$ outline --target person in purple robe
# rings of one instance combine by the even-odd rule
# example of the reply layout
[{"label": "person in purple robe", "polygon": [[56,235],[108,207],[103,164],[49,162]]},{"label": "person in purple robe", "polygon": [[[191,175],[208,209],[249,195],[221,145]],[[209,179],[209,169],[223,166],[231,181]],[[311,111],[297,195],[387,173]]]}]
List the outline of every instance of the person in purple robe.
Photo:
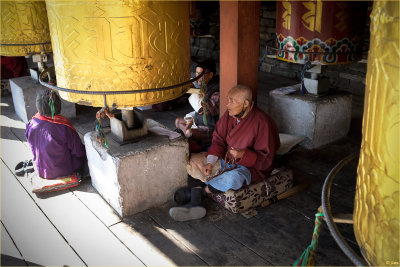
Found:
[{"label": "person in purple robe", "polygon": [[60,115],[61,109],[61,100],[57,93],[50,89],[46,89],[39,92],[36,99],[36,107],[38,111],[28,123],[26,127],[25,136],[33,154],[33,161],[36,167],[39,177],[47,179],[53,179],[68,176],[76,172],[84,176],[88,175],[87,160],[85,150],[80,138],[77,132],[68,119]]},{"label": "person in purple robe", "polygon": [[273,168],[273,163],[276,152],[280,145],[279,133],[276,124],[270,116],[256,106],[252,100],[252,92],[249,87],[242,85],[236,85],[228,92],[228,99],[227,110],[216,124],[211,145],[208,151],[202,171],[205,176],[210,176],[214,164],[221,158],[221,165],[220,174],[216,176],[201,186],[179,189],[174,195],[175,202],[182,205],[170,209],[170,216],[177,221],[184,221],[201,218],[206,215],[206,211],[202,203],[201,197],[213,193],[225,192],[231,189],[235,190],[239,189],[243,186],[262,181],[268,177]]}]

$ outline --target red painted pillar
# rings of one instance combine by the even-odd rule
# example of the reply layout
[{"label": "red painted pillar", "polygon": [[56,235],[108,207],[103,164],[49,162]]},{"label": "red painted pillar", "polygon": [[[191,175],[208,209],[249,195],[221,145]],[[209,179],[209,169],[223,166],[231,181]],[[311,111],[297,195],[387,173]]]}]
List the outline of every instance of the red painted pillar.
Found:
[{"label": "red painted pillar", "polygon": [[226,109],[227,101],[227,93],[235,84],[241,84],[249,86],[253,92],[253,99],[256,103],[257,95],[258,74],[259,42],[260,1],[220,1],[220,92],[221,96],[220,105],[220,115],[222,116]]}]

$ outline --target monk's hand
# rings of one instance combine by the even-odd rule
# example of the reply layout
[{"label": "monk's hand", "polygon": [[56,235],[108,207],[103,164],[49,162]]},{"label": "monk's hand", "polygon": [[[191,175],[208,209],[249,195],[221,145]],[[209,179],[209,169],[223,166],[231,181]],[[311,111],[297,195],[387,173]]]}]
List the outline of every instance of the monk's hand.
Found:
[{"label": "monk's hand", "polygon": [[193,120],[192,120],[188,122],[187,122],[185,126],[185,131],[187,131],[187,130],[192,128],[193,124]]},{"label": "monk's hand", "polygon": [[229,153],[233,156],[235,160],[238,160],[242,158],[244,154],[245,151],[243,149],[239,149],[231,148],[229,151]]},{"label": "monk's hand", "polygon": [[210,176],[212,173],[213,165],[210,163],[208,163],[204,165],[203,168],[203,172],[206,176]]}]

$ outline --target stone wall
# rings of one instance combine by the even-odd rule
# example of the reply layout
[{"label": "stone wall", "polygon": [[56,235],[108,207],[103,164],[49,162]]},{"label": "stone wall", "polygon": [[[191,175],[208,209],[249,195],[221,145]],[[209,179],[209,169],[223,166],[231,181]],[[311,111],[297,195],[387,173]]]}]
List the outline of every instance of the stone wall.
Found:
[{"label": "stone wall", "polygon": [[191,31],[193,34],[190,39],[190,51],[192,60],[191,69],[192,73],[194,70],[193,68],[199,60],[206,58],[212,58],[216,62],[217,72],[219,72],[219,54],[220,50],[219,39],[219,2],[213,1],[196,1],[195,6],[195,11],[191,20]]}]

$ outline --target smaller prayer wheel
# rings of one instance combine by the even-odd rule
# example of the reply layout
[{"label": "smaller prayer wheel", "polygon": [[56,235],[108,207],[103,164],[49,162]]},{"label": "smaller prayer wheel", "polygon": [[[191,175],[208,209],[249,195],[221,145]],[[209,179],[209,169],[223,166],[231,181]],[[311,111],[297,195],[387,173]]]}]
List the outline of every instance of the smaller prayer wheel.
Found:
[{"label": "smaller prayer wheel", "polygon": [[5,1],[1,0],[1,13],[0,26],[1,32],[0,43],[1,41],[0,52],[1,56],[24,56],[43,52],[47,53],[51,52],[50,34],[47,16],[45,1]]},{"label": "smaller prayer wheel", "polygon": [[363,1],[356,2],[334,1],[277,1],[277,8],[276,31],[276,57],[281,60],[298,63],[304,63],[309,60],[314,64],[342,64],[355,62],[361,59],[362,39],[365,27],[365,20],[367,16],[367,2]]}]

